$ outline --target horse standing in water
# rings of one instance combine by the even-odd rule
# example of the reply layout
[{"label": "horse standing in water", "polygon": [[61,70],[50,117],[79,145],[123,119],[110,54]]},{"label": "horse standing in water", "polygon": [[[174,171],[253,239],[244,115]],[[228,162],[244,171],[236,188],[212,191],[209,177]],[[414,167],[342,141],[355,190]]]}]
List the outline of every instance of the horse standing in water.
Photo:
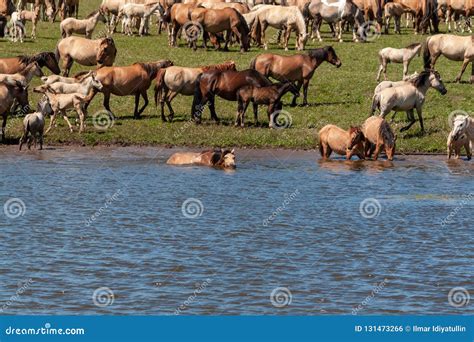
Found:
[{"label": "horse standing in water", "polygon": [[319,149],[323,159],[328,159],[333,151],[340,155],[345,155],[347,160],[350,160],[353,155],[357,155],[361,159],[365,159],[364,146],[365,137],[362,131],[359,127],[351,127],[347,131],[337,126],[329,124],[323,127],[319,132]]},{"label": "horse standing in water", "polygon": [[241,71],[234,71],[230,70],[224,71],[213,70],[205,72],[199,76],[197,80],[191,112],[192,117],[196,123],[200,123],[202,112],[204,107],[208,102],[212,120],[219,122],[215,109],[215,96],[218,96],[229,101],[237,101],[237,91],[241,88],[245,86],[263,87],[272,85],[270,80],[255,70],[249,69]]},{"label": "horse standing in water", "polygon": [[[307,94],[310,81],[317,67],[325,61],[339,68],[342,64],[336,54],[335,50],[330,46],[311,50],[306,54],[297,54],[290,56],[283,56],[269,53],[259,55],[251,61],[250,68],[255,70],[267,77],[271,77],[281,82],[296,82],[296,88],[298,92],[303,85],[303,105],[308,105]],[[291,106],[296,106],[296,102],[297,96],[294,96]]]}]

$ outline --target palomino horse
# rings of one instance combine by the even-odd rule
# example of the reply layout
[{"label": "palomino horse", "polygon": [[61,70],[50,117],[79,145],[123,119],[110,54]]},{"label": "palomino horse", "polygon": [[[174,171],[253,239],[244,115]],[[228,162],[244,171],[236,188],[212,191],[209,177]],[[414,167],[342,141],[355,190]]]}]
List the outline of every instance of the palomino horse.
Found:
[{"label": "palomino horse", "polygon": [[168,118],[168,121],[173,121],[174,113],[171,102],[177,94],[188,96],[194,95],[196,85],[196,81],[199,75],[204,72],[210,70],[232,70],[236,71],[235,61],[231,61],[220,64],[194,68],[177,66],[171,66],[166,68],[162,68],[158,73],[156,78],[155,93],[155,103],[157,106],[158,98],[160,99],[161,111],[161,117],[164,122],[167,120],[164,113],[164,108],[165,102],[168,107],[170,114]]},{"label": "palomino horse", "polygon": [[465,147],[468,159],[469,161],[472,157],[471,146],[474,146],[474,119],[466,115],[457,115],[453,121],[453,128],[448,137],[448,158],[450,158],[453,148],[455,151],[455,155],[457,159],[459,156],[461,147]]},{"label": "palomino horse", "polygon": [[382,148],[384,149],[388,160],[392,161],[395,153],[396,137],[387,121],[379,116],[368,117],[362,127],[362,129],[365,139],[365,156],[370,158],[374,152],[373,160],[377,160]]},{"label": "palomino horse", "polygon": [[[309,12],[314,19],[313,28],[316,32],[317,37],[320,42],[322,41],[320,33],[320,28],[323,20],[331,24],[337,24],[338,31],[337,38],[339,42],[342,42],[343,21],[355,22],[359,28],[364,24],[364,19],[362,11],[354,4],[352,0],[339,0],[336,2],[329,2],[326,0],[312,0],[308,8]],[[353,30],[353,41],[358,41],[356,33],[355,24]]]},{"label": "palomino horse", "polygon": [[471,83],[474,83],[474,36],[459,36],[448,34],[441,34],[429,37],[428,37],[425,43],[423,56],[424,60],[425,68],[434,68],[437,59],[442,55],[450,60],[457,61],[463,61],[462,67],[460,72],[456,77],[455,82],[460,82],[463,74],[469,63],[472,65],[471,79]]},{"label": "palomino horse", "polygon": [[405,111],[410,121],[408,125],[402,128],[401,131],[409,129],[416,121],[412,110],[416,109],[420,123],[421,131],[424,132],[422,113],[422,107],[425,101],[426,94],[429,88],[433,88],[443,95],[447,94],[447,91],[438,72],[434,70],[425,70],[414,79],[407,82],[407,84],[395,87],[387,88],[374,95],[371,115],[373,115],[376,109],[380,108],[380,115],[384,118],[393,110],[397,112]]},{"label": "palomino horse", "polygon": [[11,74],[20,73],[32,63],[36,62],[41,68],[46,67],[55,74],[60,74],[60,69],[58,63],[53,52],[43,52],[32,56],[22,56],[7,58],[0,58],[0,73],[7,74]]},{"label": "palomino horse", "polygon": [[269,86],[272,84],[270,80],[255,70],[247,69],[242,71],[238,71],[226,70],[227,71],[211,70],[203,73],[198,77],[191,111],[193,119],[200,124],[203,108],[209,101],[209,107],[212,119],[217,122],[219,121],[215,109],[215,96],[218,96],[229,101],[237,101],[237,91],[242,87],[250,85],[256,87]]},{"label": "palomino horse", "polygon": [[103,38],[95,40],[91,40],[81,37],[71,36],[60,41],[56,48],[56,61],[63,60],[63,76],[68,76],[74,61],[85,66],[93,66],[97,65],[99,68],[105,66],[112,66],[116,58],[117,50],[114,41],[111,37]]},{"label": "palomino horse", "polygon": [[451,31],[452,16],[459,16],[461,15],[468,18],[474,15],[474,0],[446,0],[446,21],[448,24],[448,31]]},{"label": "palomino horse", "polygon": [[90,14],[86,19],[81,20],[73,18],[67,18],[60,23],[60,27],[61,35],[64,38],[71,36],[73,33],[78,34],[84,34],[86,38],[91,39],[92,34],[98,22],[106,23],[106,19],[101,11],[95,11]]},{"label": "palomino horse", "polygon": [[408,68],[411,61],[416,55],[420,56],[422,44],[420,43],[415,43],[401,49],[397,49],[389,47],[380,50],[378,54],[379,58],[380,65],[377,77],[377,81],[379,81],[382,71],[384,74],[384,80],[387,80],[387,63],[403,63],[403,78],[406,78],[408,74]]},{"label": "palomino horse", "polygon": [[7,122],[7,116],[10,111],[13,104],[16,100],[22,108],[22,112],[27,113],[29,108],[28,97],[28,93],[27,88],[8,85],[4,83],[0,83],[0,113],[3,118],[1,137],[3,142],[5,139],[5,129]]},{"label": "palomino horse", "polygon": [[[197,25],[203,28],[206,33],[216,34],[227,30],[226,42],[223,50],[227,50],[232,33],[235,34],[240,42],[241,52],[249,51],[249,29],[243,16],[236,10],[232,8],[212,9],[198,7],[190,10],[188,17],[194,25]],[[192,42],[193,48],[196,49],[196,38]],[[220,44],[217,42],[214,44],[217,50]],[[206,45],[205,33],[203,36],[204,41],[204,45]]]},{"label": "palomino horse", "polygon": [[256,18],[260,24],[254,26],[254,30],[258,30],[260,28],[261,33],[257,33],[257,36],[261,35],[264,47],[266,50],[268,47],[265,37],[265,32],[268,26],[278,29],[286,29],[284,40],[284,47],[287,52],[288,48],[288,44],[291,33],[294,30],[297,36],[296,45],[297,50],[304,50],[305,45],[307,38],[306,26],[304,18],[300,10],[295,6],[286,7],[278,6],[268,6],[259,11]]},{"label": "palomino horse", "polygon": [[[148,105],[148,100],[147,91],[153,81],[156,77],[159,69],[174,65],[170,60],[161,60],[160,61],[151,63],[136,63],[130,66],[120,67],[104,67],[96,70],[96,74],[95,79],[103,85],[101,91],[104,95],[103,105],[108,112],[112,113],[110,106],[110,98],[111,94],[118,96],[126,96],[135,95],[135,101],[134,118],[139,119],[141,114]],[[140,97],[141,95],[145,102],[142,108],[138,109]],[[94,89],[91,99],[95,96],[97,90]]]},{"label": "palomino horse", "polygon": [[225,169],[235,169],[235,153],[234,149],[228,150],[220,149],[222,150],[205,151],[198,153],[189,152],[175,153],[167,160],[167,164],[172,165],[199,165]]},{"label": "palomino horse", "polygon": [[347,131],[335,125],[330,124],[323,127],[319,132],[319,149],[323,159],[328,159],[333,151],[340,155],[345,155],[347,160],[350,160],[353,155],[357,155],[361,159],[365,159],[364,146],[365,137],[362,131],[359,127],[351,127]]},{"label": "palomino horse", "polygon": [[[284,56],[273,54],[263,54],[258,56],[251,61],[250,68],[256,70],[267,77],[271,77],[281,82],[289,81],[296,82],[296,87],[298,92],[303,85],[303,105],[308,105],[307,96],[309,83],[317,67],[325,61],[339,68],[342,64],[336,54],[334,49],[330,46],[309,50],[307,54],[297,54],[290,56]],[[294,96],[291,106],[296,106],[296,96]]]}]

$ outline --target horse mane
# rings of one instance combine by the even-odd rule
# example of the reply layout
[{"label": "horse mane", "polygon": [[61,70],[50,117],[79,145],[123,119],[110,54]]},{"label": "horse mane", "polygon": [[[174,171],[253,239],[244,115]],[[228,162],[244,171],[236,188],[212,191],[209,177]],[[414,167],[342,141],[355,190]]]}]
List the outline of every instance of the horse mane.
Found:
[{"label": "horse mane", "polygon": [[236,14],[239,19],[241,26],[244,31],[244,34],[248,36],[250,32],[250,30],[247,24],[247,22],[244,17],[240,12],[233,8],[231,8]]},{"label": "horse mane", "polygon": [[394,134],[389,124],[384,120],[383,120],[381,125],[380,126],[380,133],[384,141],[388,146],[388,147],[392,147],[395,142],[395,139]]},{"label": "horse mane", "polygon": [[411,83],[416,87],[418,87],[425,83],[429,77],[431,72],[430,70],[423,70],[419,75],[412,79],[411,79],[407,81]]},{"label": "horse mane", "polygon": [[361,128],[359,127],[353,127],[351,126],[349,130],[349,132],[350,134],[355,133],[362,132]]},{"label": "horse mane", "polygon": [[233,61],[226,61],[220,64],[209,65],[201,67],[200,67],[204,73],[205,72],[211,70],[216,70],[220,71],[229,70],[234,70],[236,69],[235,62]]},{"label": "horse mane", "polygon": [[34,62],[36,62],[41,66],[45,64],[48,57],[48,56],[53,58],[55,59],[54,53],[50,52],[42,52],[35,55],[30,56],[26,55],[20,55],[16,57],[20,59],[20,63],[28,65]]},{"label": "horse mane", "polygon": [[327,47],[323,47],[325,48],[318,48],[309,50],[307,54],[310,57],[314,59],[321,60],[325,59],[327,54]]},{"label": "horse mane", "polygon": [[[159,70],[163,67],[163,64],[170,61],[165,60],[164,63],[160,63],[162,62],[150,63],[135,63],[132,65],[138,65],[143,69],[144,69],[150,79],[155,79]],[[173,65],[172,62],[171,65]]]},{"label": "horse mane", "polygon": [[415,43],[411,44],[405,47],[405,49],[408,49],[412,50],[421,45],[423,43]]},{"label": "horse mane", "polygon": [[211,159],[211,162],[213,166],[217,166],[223,163],[224,162],[224,158],[227,154],[231,153],[231,151],[227,149],[223,150],[219,150],[209,151],[207,152],[213,152]]},{"label": "horse mane", "polygon": [[31,69],[32,68],[36,65],[38,65],[39,68],[39,66],[37,62],[31,62],[33,63],[29,63],[24,69],[19,72],[20,75],[25,76]]},{"label": "horse mane", "polygon": [[85,19],[89,19],[96,15],[99,11],[100,10],[96,10],[92,12],[87,16],[86,17]]}]

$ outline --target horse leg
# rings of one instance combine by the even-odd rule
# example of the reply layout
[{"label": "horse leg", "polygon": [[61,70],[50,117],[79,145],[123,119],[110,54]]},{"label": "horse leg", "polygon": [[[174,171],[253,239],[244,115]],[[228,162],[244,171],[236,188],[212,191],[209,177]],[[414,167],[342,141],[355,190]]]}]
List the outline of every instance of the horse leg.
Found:
[{"label": "horse leg", "polygon": [[170,112],[169,118],[168,116],[170,122],[172,122],[175,114],[173,109],[171,105],[171,102],[177,94],[177,92],[171,92],[171,94],[166,97],[166,103]]},{"label": "horse leg", "polygon": [[[301,105],[305,106],[308,105],[307,97],[309,85],[309,78],[305,78],[304,80],[303,78],[303,104]],[[299,89],[298,90],[299,92]]]},{"label": "horse leg", "polygon": [[73,133],[73,127],[68,118],[65,110],[64,110],[62,111],[61,112],[61,113],[68,126],[71,133]]},{"label": "horse leg", "polygon": [[268,26],[268,24],[264,21],[265,22],[261,23],[261,37],[264,47],[265,50],[268,50],[268,45],[267,45],[265,32]]},{"label": "horse leg", "polygon": [[381,74],[384,70],[383,62],[382,62],[379,67],[379,69],[377,75],[377,79],[376,77],[377,83],[380,79]]},{"label": "horse leg", "polygon": [[72,67],[74,60],[68,55],[66,56],[65,57],[63,63],[63,70],[64,68],[63,76],[68,78],[70,70]]},{"label": "horse leg", "polygon": [[343,42],[342,35],[342,29],[343,31],[342,24],[342,20],[341,20],[337,23],[338,35],[338,40],[339,42]]},{"label": "horse leg", "polygon": [[211,95],[209,98],[209,107],[211,115],[211,119],[215,121],[217,124],[219,121],[219,120],[216,113],[215,108],[215,95]]},{"label": "horse leg", "polygon": [[383,144],[383,142],[377,141],[375,145],[375,149],[373,159],[376,161],[378,158],[378,156],[380,152],[381,148]]},{"label": "horse leg", "polygon": [[110,108],[110,93],[108,92],[104,92],[104,96],[103,103],[104,108],[110,113],[112,113],[111,109]]},{"label": "horse leg", "polygon": [[[295,94],[294,96],[293,94],[293,99],[291,105],[289,106],[294,107],[297,105],[296,101],[298,96]],[[299,89],[300,90],[303,83],[303,81],[298,81],[296,87],[296,89],[299,93]]]},{"label": "horse leg", "polygon": [[470,143],[471,142],[467,141],[464,146],[466,151],[468,161],[469,160],[471,160],[472,156],[472,152],[470,147]]},{"label": "horse leg", "polygon": [[[284,36],[284,45],[285,51],[288,51],[288,45],[292,29],[290,28],[292,27],[287,27]],[[298,44],[298,35],[297,33],[296,40]]]},{"label": "horse leg", "polygon": [[405,78],[408,74],[408,70],[409,62],[411,61],[407,60],[404,60],[403,63],[403,78]]},{"label": "horse leg", "polygon": [[411,109],[407,111],[407,116],[410,120],[410,123],[406,126],[401,128],[400,131],[402,132],[408,130],[416,121],[414,117],[413,110],[414,109]]},{"label": "horse leg", "polygon": [[241,98],[239,96],[238,101],[238,105],[235,122],[234,125],[235,126],[241,125],[242,119],[241,121],[241,117],[243,110],[244,104]]},{"label": "horse leg", "polygon": [[422,109],[421,104],[420,106],[416,108],[416,109],[418,116],[420,124],[422,134],[423,132],[424,134],[424,129],[422,115]]},{"label": "horse leg", "polygon": [[[458,75],[455,80],[456,83],[460,81],[465,70],[470,61],[470,60],[466,58],[463,63],[460,73]],[[472,74],[471,76],[471,82],[472,80]]]},{"label": "horse leg", "polygon": [[85,132],[84,131],[84,127],[85,115],[81,107],[81,105],[79,105],[78,107],[77,105],[76,111],[79,117],[80,122],[80,126],[79,133]]},{"label": "horse leg", "polygon": [[5,139],[5,129],[7,121],[7,117],[8,113],[6,110],[4,114],[3,112],[2,118],[3,117],[2,129],[1,133],[2,141],[3,143]]},{"label": "horse leg", "polygon": [[471,74],[471,84],[474,84],[474,60],[472,61],[471,62],[471,69],[472,67]]}]

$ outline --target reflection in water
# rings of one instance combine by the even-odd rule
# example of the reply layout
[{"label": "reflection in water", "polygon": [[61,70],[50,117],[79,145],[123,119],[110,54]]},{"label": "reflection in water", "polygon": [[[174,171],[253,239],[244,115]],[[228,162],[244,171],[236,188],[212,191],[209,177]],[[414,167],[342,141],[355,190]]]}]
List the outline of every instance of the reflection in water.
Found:
[{"label": "reflection in water", "polygon": [[[357,314],[473,314],[473,307],[455,308],[448,304],[447,293],[455,286],[471,288],[473,268],[472,197],[465,197],[473,192],[472,163],[435,157],[405,157],[392,161],[316,161],[317,152],[269,151],[237,151],[237,169],[229,172],[203,167],[172,167],[164,163],[175,150],[154,148],[51,148],[41,151],[1,150],[0,167],[5,177],[0,178],[0,206],[10,199],[20,199],[24,204],[24,214],[14,218],[3,216],[0,222],[0,248],[4,256],[0,265],[0,306],[6,314],[174,314],[178,308],[181,314],[350,314],[377,288],[381,288],[370,303],[357,310]],[[277,288],[286,288],[292,296],[291,304],[280,308],[273,306],[269,295]],[[99,290],[113,293],[113,305],[95,306],[91,296]],[[18,298],[11,300],[19,288],[20,284],[27,284]],[[187,301],[197,289],[201,289],[191,302]]]}]

